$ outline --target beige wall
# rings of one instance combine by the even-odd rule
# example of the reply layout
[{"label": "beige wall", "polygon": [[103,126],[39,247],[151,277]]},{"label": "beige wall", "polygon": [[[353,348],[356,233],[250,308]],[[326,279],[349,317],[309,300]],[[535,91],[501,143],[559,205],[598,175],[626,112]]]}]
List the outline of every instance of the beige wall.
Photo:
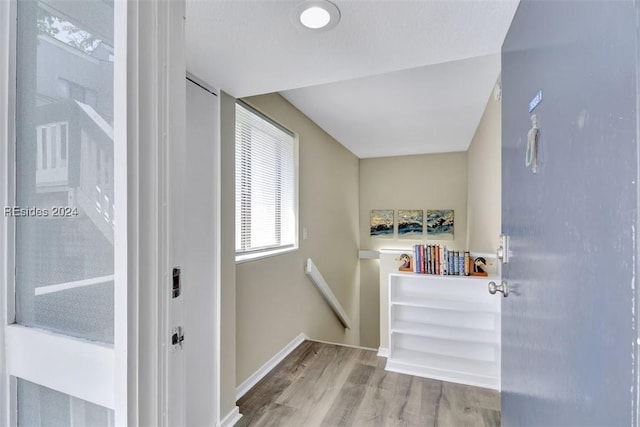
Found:
[{"label": "beige wall", "polygon": [[220,346],[220,417],[223,418],[235,408],[236,404],[235,394],[236,384],[236,275],[235,252],[235,118],[235,99],[222,91],[220,97],[221,184],[220,193],[221,197],[220,216],[220,266],[221,289],[220,298],[221,303]]},{"label": "beige wall", "polygon": [[498,245],[498,237],[501,231],[501,101],[497,100],[491,95],[468,151],[468,208],[469,214],[468,218],[467,245],[472,251],[494,253]]},{"label": "beige wall", "polygon": [[[357,249],[409,248],[419,241],[409,240],[370,238],[368,229],[370,209],[409,209],[450,208],[455,210],[455,241],[440,242],[454,249],[493,253],[500,230],[500,102],[490,98],[468,152],[367,159],[358,159],[279,95],[272,94],[245,99],[249,104],[298,134],[300,139],[300,249],[295,252],[261,260],[235,265],[234,258],[233,128],[235,120],[232,98],[223,93],[221,110],[222,124],[222,276],[221,371],[222,416],[235,406],[235,388],[301,332],[315,339],[373,347],[386,346],[386,335],[381,339],[381,320],[386,321],[386,299],[380,297],[379,260],[362,260],[358,267]],[[312,258],[349,314],[354,325],[352,331],[345,330],[304,274],[304,260]],[[302,227],[308,228],[308,240],[302,240]],[[418,189],[413,182],[422,183]]]},{"label": "beige wall", "polygon": [[[286,345],[303,331],[310,338],[340,343],[359,344],[359,307],[360,303],[358,249],[359,239],[358,228],[359,160],[278,94],[271,94],[244,99],[247,103],[299,135],[299,213],[300,247],[297,251],[269,258],[238,264],[236,271],[236,317],[237,321],[236,340],[236,384],[239,385]],[[352,320],[353,328],[347,332],[304,273],[304,264],[308,256],[312,258]],[[302,240],[302,227],[308,229],[308,240]]]},{"label": "beige wall", "polygon": [[[392,209],[396,210],[401,209],[454,209],[454,241],[432,241],[445,244],[451,249],[466,250],[467,206],[467,152],[462,152],[451,153],[365,159],[360,160],[360,247],[364,250],[375,250],[387,248],[410,248],[422,240],[389,239],[369,237],[369,217],[371,209]],[[376,348],[380,345],[381,310],[386,311],[386,300],[381,301],[379,277],[379,262],[375,260],[361,260],[361,311],[360,315],[361,331],[361,345]]]}]

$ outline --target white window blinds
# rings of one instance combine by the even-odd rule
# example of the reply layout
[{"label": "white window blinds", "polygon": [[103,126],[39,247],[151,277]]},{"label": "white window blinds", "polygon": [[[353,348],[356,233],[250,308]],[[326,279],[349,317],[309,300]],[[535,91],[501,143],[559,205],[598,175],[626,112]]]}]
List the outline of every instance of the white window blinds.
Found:
[{"label": "white window blinds", "polygon": [[297,159],[296,140],[294,135],[242,103],[236,103],[236,255],[251,254],[258,254],[279,249],[295,248],[297,244]]}]

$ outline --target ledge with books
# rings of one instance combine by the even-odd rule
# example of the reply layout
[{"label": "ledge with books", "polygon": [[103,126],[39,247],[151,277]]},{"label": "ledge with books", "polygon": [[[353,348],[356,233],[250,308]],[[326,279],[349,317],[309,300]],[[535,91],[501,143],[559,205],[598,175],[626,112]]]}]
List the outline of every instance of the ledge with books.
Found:
[{"label": "ledge with books", "polygon": [[412,251],[401,254],[397,261],[400,261],[399,271],[444,276],[468,276],[489,277],[489,270],[493,263],[485,257],[476,255],[474,256],[468,251],[449,250],[445,245],[435,244],[418,244],[413,247]]}]

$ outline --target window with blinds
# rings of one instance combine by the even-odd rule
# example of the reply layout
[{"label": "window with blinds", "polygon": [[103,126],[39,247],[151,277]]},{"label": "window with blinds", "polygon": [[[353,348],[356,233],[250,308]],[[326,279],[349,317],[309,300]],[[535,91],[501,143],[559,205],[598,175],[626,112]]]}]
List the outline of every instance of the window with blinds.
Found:
[{"label": "window with blinds", "polygon": [[297,248],[297,141],[295,135],[243,103],[237,102],[236,107],[236,250],[237,260],[243,260]]}]

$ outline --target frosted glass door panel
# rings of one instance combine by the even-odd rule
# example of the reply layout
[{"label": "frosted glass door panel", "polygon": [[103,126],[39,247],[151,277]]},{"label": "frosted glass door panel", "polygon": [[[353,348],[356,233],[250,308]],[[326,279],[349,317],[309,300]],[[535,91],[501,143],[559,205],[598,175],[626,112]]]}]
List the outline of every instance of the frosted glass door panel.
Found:
[{"label": "frosted glass door panel", "polygon": [[18,394],[17,404],[18,408],[18,427],[65,427],[74,426],[109,427],[114,425],[114,411],[109,409],[71,396],[18,378],[17,384]]},{"label": "frosted glass door panel", "polygon": [[46,1],[18,0],[17,63],[17,99],[16,206],[9,214],[16,217],[16,322],[90,340],[113,343],[114,307],[113,279],[114,269],[114,238],[113,69],[113,29],[114,23],[113,2],[92,0],[78,1]]}]

